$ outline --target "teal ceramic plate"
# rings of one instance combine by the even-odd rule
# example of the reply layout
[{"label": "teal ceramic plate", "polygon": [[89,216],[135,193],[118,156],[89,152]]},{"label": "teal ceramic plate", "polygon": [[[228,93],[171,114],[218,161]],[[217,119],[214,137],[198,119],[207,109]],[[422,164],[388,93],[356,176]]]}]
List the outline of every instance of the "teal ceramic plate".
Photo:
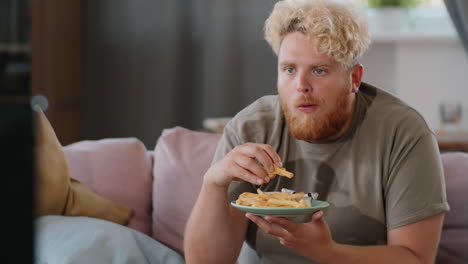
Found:
[{"label": "teal ceramic plate", "polygon": [[263,215],[282,216],[289,217],[287,216],[305,215],[313,213],[329,206],[329,203],[325,201],[313,200],[311,206],[312,207],[300,208],[285,208],[263,207],[254,207],[241,205],[237,205],[235,201],[231,201],[231,205],[239,210],[251,213],[257,215]]}]

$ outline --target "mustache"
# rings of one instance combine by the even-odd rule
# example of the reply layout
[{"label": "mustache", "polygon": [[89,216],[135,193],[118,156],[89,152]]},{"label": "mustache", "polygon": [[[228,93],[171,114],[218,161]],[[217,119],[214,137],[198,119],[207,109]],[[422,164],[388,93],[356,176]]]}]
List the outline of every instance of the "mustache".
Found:
[{"label": "mustache", "polygon": [[294,104],[295,106],[306,105],[318,105],[322,103],[322,102],[323,101],[318,98],[312,96],[302,95],[301,97],[296,100],[295,100]]}]

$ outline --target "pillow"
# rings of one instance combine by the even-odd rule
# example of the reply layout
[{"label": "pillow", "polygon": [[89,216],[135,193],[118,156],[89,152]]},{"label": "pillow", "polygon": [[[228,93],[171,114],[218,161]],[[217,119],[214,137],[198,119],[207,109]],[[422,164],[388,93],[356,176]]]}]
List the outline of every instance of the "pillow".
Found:
[{"label": "pillow", "polygon": [[151,236],[152,166],[152,160],[150,155],[141,141],[135,138],[113,138],[108,139],[81,141],[64,147],[65,154],[69,162],[70,172],[70,176],[82,182],[98,194],[106,198],[124,205],[132,209],[133,213],[128,222],[128,226]]},{"label": "pillow", "polygon": [[50,215],[54,215],[87,216],[99,218],[121,224],[126,223],[129,218],[131,211],[124,206],[102,197],[88,189],[78,181],[70,178],[68,166],[64,153],[52,127],[44,114],[39,107],[35,107],[36,115],[36,146],[35,150],[36,168],[36,195],[35,216]]},{"label": "pillow", "polygon": [[183,258],[174,251],[148,236],[142,233],[120,225],[94,218],[82,217],[56,216],[43,216],[35,220],[35,234],[34,263],[58,263],[62,264],[75,263],[135,263],[142,264],[147,263],[184,264]]},{"label": "pillow", "polygon": [[153,173],[154,178],[153,185],[153,237],[179,252],[183,255],[183,243],[184,231],[186,223],[199,193],[203,179],[204,174],[210,166],[216,147],[221,135],[212,133],[198,132],[193,131],[179,127],[164,130],[155,147]]}]

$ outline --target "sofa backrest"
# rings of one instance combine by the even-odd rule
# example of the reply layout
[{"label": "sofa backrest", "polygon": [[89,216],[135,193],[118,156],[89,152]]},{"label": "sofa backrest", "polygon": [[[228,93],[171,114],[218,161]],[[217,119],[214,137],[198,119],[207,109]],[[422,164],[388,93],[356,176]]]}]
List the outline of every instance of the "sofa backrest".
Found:
[{"label": "sofa backrest", "polygon": [[451,210],[445,215],[437,259],[437,263],[451,264],[468,262],[468,173],[468,153],[456,152],[448,152],[441,155],[444,170],[447,195],[447,199]]},{"label": "sofa backrest", "polygon": [[204,174],[210,166],[217,144],[220,138],[220,134],[202,132],[198,132],[179,127],[164,130],[156,145],[154,152],[153,185],[153,226],[152,233],[154,238],[170,247],[183,255],[183,241],[185,226],[200,190]]},{"label": "sofa backrest", "polygon": [[151,204],[152,182],[152,158],[141,141],[135,138],[115,138],[109,139],[82,141],[63,147],[69,166],[71,177],[78,180],[83,183],[96,193],[106,198],[124,205],[132,209],[133,213],[127,225],[132,228],[142,232],[151,236]]},{"label": "sofa backrest", "polygon": [[442,158],[445,176],[447,197],[450,207],[450,211],[445,216],[444,227],[448,228],[455,227],[464,227],[468,228],[468,153],[456,152],[448,152],[442,154]]}]

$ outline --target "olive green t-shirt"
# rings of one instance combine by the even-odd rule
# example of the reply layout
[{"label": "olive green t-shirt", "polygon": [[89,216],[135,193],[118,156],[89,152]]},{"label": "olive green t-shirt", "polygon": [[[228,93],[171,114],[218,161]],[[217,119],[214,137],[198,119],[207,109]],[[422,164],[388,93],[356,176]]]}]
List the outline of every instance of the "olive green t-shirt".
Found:
[{"label": "olive green t-shirt", "polygon": [[[448,210],[442,166],[439,152],[435,136],[419,113],[392,95],[370,85],[363,83],[356,95],[356,106],[349,129],[338,139],[332,142],[309,142],[297,140],[290,135],[277,95],[264,96],[241,111],[226,125],[222,138],[217,148],[213,163],[220,159],[236,146],[248,142],[270,144],[280,156],[286,169],[294,173],[294,178],[278,177],[259,187],[265,191],[278,191],[284,188],[307,192],[319,192],[319,200],[329,201],[330,206],[324,210],[324,217],[329,226],[334,240],[339,243],[355,245],[379,245],[386,244],[388,231]],[[250,222],[246,236],[247,244],[255,250],[263,263],[313,263],[279,243],[278,239],[267,234]],[[236,200],[239,194],[246,191],[255,193],[258,186],[245,182],[233,181],[229,188],[229,200]]]}]

